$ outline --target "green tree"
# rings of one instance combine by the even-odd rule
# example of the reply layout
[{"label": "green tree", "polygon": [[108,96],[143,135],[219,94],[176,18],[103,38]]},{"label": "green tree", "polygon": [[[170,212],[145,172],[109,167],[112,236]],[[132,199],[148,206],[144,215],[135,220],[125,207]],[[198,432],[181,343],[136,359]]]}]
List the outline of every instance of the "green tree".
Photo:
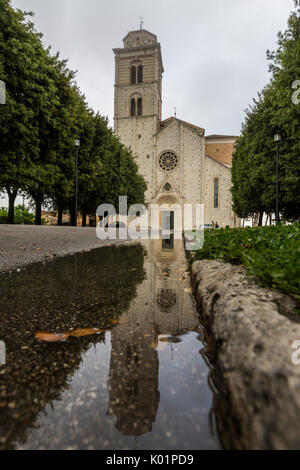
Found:
[{"label": "green tree", "polygon": [[13,223],[14,215],[14,203],[18,190],[23,187],[24,177],[24,171],[30,159],[35,153],[38,142],[38,131],[34,117],[35,111],[34,103],[39,99],[39,90],[36,85],[39,75],[40,54],[42,50],[39,36],[34,32],[32,24],[26,20],[28,15],[11,7],[9,0],[0,0],[0,79],[6,83],[6,105],[0,106],[0,189],[7,192],[9,200],[9,223]]},{"label": "green tree", "polygon": [[299,2],[295,2],[295,9],[289,18],[287,31],[278,34],[278,49],[273,52],[267,51],[272,77],[269,83],[247,111],[242,133],[236,144],[233,160],[232,176],[233,184],[232,188],[234,209],[240,217],[248,217],[258,212],[260,213],[260,223],[264,212],[270,213],[275,211],[276,191],[276,149],[273,138],[275,133],[279,131],[283,139],[280,148],[280,159],[279,163],[280,181],[279,205],[280,211],[285,217],[295,219],[300,217],[300,195],[299,191],[300,181],[300,126],[300,105],[295,105],[292,100],[293,89],[292,84],[295,80],[300,79],[300,15]]}]

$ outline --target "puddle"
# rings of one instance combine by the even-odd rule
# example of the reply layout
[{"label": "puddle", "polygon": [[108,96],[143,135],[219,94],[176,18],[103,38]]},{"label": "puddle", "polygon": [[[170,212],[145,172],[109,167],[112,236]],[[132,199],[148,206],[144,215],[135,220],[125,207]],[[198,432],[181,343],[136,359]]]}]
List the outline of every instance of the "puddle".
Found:
[{"label": "puddle", "polygon": [[[19,272],[0,276],[0,338],[6,345],[6,365],[0,366],[0,449],[189,449],[219,449],[220,445],[216,434],[212,432],[210,413],[213,397],[207,381],[208,369],[200,353],[202,347],[198,316],[191,296],[182,241],[151,240],[143,243],[104,248],[87,253],[57,259],[50,263],[33,265]],[[37,332],[67,335],[65,342],[46,343],[35,338]],[[67,334],[78,329],[98,329],[100,333],[77,337]]]}]

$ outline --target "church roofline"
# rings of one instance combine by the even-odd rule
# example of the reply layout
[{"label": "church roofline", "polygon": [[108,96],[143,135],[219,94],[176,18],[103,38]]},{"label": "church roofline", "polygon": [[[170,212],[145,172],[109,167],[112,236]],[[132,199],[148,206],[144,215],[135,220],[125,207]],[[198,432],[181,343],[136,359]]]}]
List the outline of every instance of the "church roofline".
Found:
[{"label": "church roofline", "polygon": [[238,137],[239,136],[223,135],[218,135],[214,134],[212,135],[206,136],[206,140],[218,140],[229,139],[227,140],[237,139]]},{"label": "church roofline", "polygon": [[205,129],[187,122],[171,116],[171,117],[168,118],[160,123],[161,127],[163,128],[171,123],[171,122],[176,121],[183,125],[184,125],[191,128],[195,131],[202,136],[204,136],[205,133]]},{"label": "church roofline", "polygon": [[205,153],[205,158],[207,158],[222,166],[230,171],[232,167],[229,165],[227,165],[221,162],[210,156],[206,154]]}]

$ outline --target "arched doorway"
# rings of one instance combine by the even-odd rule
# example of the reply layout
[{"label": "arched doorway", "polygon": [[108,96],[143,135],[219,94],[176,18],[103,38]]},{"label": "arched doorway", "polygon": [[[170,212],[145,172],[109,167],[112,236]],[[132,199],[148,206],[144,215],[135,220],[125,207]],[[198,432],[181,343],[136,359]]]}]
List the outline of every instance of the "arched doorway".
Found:
[{"label": "arched doorway", "polygon": [[172,195],[165,195],[158,198],[155,208],[156,212],[155,217],[157,221],[159,226],[159,230],[163,232],[182,232],[182,204],[176,196]]}]

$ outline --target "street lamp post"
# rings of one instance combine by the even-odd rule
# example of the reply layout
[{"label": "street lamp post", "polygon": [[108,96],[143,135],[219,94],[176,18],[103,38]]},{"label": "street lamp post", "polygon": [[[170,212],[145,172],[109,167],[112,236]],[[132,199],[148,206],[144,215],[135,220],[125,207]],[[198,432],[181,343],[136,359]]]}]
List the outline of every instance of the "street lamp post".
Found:
[{"label": "street lamp post", "polygon": [[22,225],[24,225],[24,218],[25,220],[24,215],[25,209],[24,198],[24,194],[22,195],[23,199],[22,212]]},{"label": "street lamp post", "polygon": [[279,211],[279,145],[281,141],[281,135],[278,133],[277,132],[274,136],[274,140],[276,143],[276,223],[278,223],[280,222]]},{"label": "street lamp post", "polygon": [[76,150],[76,154],[75,173],[75,227],[77,227],[78,213],[78,160],[80,144],[80,139],[76,139],[74,143],[74,145]]}]

